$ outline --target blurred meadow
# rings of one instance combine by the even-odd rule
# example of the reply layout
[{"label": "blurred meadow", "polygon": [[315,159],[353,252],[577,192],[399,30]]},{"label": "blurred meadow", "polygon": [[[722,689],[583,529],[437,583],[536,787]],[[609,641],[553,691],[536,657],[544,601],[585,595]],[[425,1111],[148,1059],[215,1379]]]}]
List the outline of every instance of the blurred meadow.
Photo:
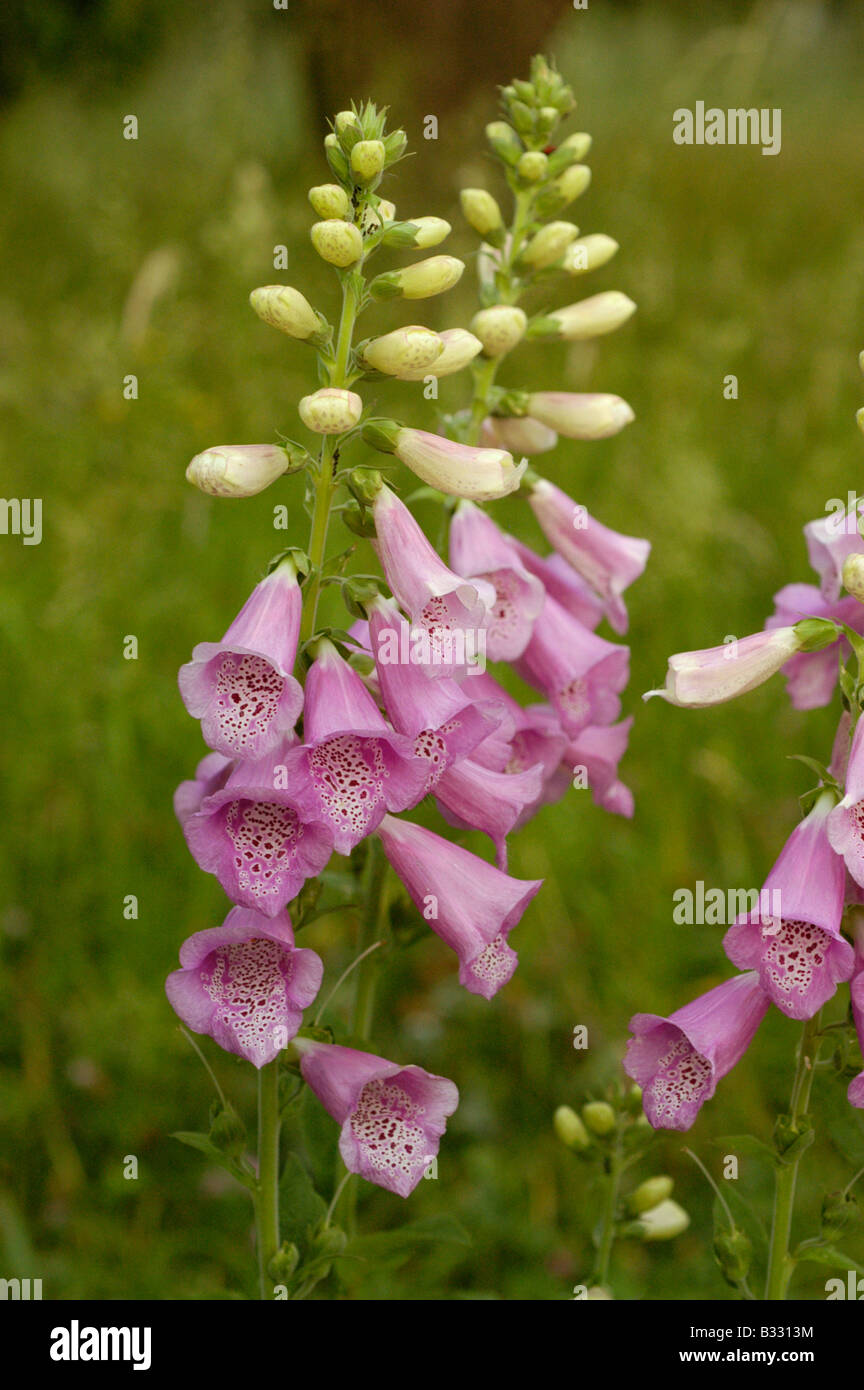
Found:
[{"label": "blurred meadow", "polygon": [[[370,1232],[444,1211],[462,1225],[465,1242],[417,1244],[346,1273],[348,1296],[372,1299],[568,1299],[588,1270],[595,1199],[588,1173],[552,1134],[553,1109],[598,1093],[616,1077],[632,1012],[669,1012],[729,974],[718,927],[673,925],[673,893],[684,886],[758,887],[794,823],[811,775],[787,753],[827,758],[836,711],[793,712],[780,679],[736,704],[697,714],[638,698],[663,680],[666,654],[759,629],[781,584],[810,578],[800,526],[860,483],[864,453],[853,415],[864,395],[856,358],[864,343],[864,11],[802,0],[751,5],[537,5],[523,18],[496,4],[428,8],[396,4],[365,7],[355,35],[349,6],[213,2],[184,9],[141,3],[39,7],[5,61],[0,119],[0,399],[3,496],[43,498],[42,544],[0,536],[0,647],[5,675],[0,872],[0,1274],[43,1278],[45,1298],[219,1299],[254,1296],[250,1209],[245,1196],[170,1133],[206,1126],[211,1084],[168,1008],[162,985],[185,935],[222,921],[225,895],[190,859],[171,809],[172,791],[204,751],[178,696],[175,673],[197,641],[218,638],[286,535],[271,526],[275,502],[296,506],[296,543],[306,538],[297,478],[244,503],[204,498],[184,481],[186,461],[203,447],[297,434],[295,401],[311,387],[306,349],[262,325],[246,303],[250,288],[281,279],[332,311],[335,279],[310,250],[307,187],[326,180],[324,113],[368,96],[390,105],[413,147],[394,192],[401,213],[447,216],[455,229],[446,248],[470,261],[457,290],[421,306],[430,327],[464,325],[474,311],[473,237],[459,214],[458,188],[492,179],[482,128],[496,113],[495,84],[526,73],[532,51],[549,51],[577,92],[575,128],[593,132],[593,183],[574,213],[583,231],[614,235],[621,252],[568,296],[619,288],[638,301],[638,315],[615,336],[566,348],[521,347],[502,372],[512,385],[615,391],[632,403],[637,419],[620,437],[590,445],[564,441],[540,468],[609,525],[653,540],[650,568],[630,593],[632,678],[624,709],[637,717],[622,774],[637,797],[633,822],[608,817],[576,790],[511,839],[511,872],[547,881],[514,937],[521,969],[492,1006],[459,990],[449,955],[432,936],[389,958],[381,982],[373,1049],[456,1079],[463,1098],[439,1157],[438,1182],[423,1182],[408,1203],[369,1187],[360,1196],[360,1227]],[[718,1174],[726,1135],[769,1133],[788,1096],[797,1028],[775,1011],[689,1135],[659,1137],[644,1173],[669,1171],[693,1224],[674,1243],[617,1247],[614,1287],[624,1298],[731,1298],[710,1256],[712,1194],[683,1149],[686,1143]],[[862,1160],[864,1122],[829,1069],[814,1090],[821,1139],[803,1162],[801,1234],[811,1234],[823,1191],[841,1186]],[[672,111],[705,104],[782,108],[782,152],[672,144]],[[352,957],[353,926],[338,916],[312,924],[303,943],[322,951],[331,983]],[[254,1110],[249,1071],[203,1039],[208,1059],[248,1121]],[[382,385],[381,405],[429,429],[435,412],[416,387]],[[734,1193],[766,1210],[769,1173],[747,1157]],[[525,503],[510,498],[493,512],[530,544],[541,541]],[[819,1299],[830,1271],[803,1266],[793,1292]],[[398,302],[369,312],[375,332],[406,321]],[[442,404],[459,402],[466,380],[442,382]],[[589,1050],[571,1047],[576,1023],[589,1027]],[[422,139],[426,114],[439,118],[438,141]],[[288,246],[288,270],[273,271],[273,248]],[[123,1179],[124,1156],[138,1156],[138,1181]],[[138,140],[122,138],[125,115],[138,116]],[[723,399],[726,375],[738,376],[738,399]],[[123,918],[127,894],[138,897],[138,920]],[[127,636],[138,638],[138,660],[123,659]],[[123,399],[127,376],[138,377],[138,399]],[[333,1279],[316,1296],[341,1296]]]}]

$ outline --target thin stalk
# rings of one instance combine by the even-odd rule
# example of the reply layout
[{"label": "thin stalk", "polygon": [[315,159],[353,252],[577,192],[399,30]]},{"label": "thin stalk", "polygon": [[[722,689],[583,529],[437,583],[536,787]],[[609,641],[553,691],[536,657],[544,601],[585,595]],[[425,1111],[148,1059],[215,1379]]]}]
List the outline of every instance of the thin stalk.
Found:
[{"label": "thin stalk", "polygon": [[620,1126],[609,1162],[610,1165],[605,1184],[606,1188],[601,1219],[601,1237],[592,1277],[592,1284],[603,1286],[607,1285],[611,1257],[615,1236],[615,1223],[619,1197],[620,1183],[624,1170],[622,1159]]},{"label": "thin stalk", "polygon": [[[796,1264],[789,1251],[799,1164],[801,1157],[800,1153],[790,1161],[778,1163],[775,1179],[775,1188],[765,1296],[767,1301],[782,1301],[786,1299],[789,1283]],[[789,1112],[794,1128],[807,1112],[814,1073],[814,1057],[819,1045],[820,1026],[818,1016],[805,1021],[799,1044]]]},{"label": "thin stalk", "polygon": [[272,1298],[273,1285],[267,1270],[279,1248],[279,1158],[280,1123],[279,1102],[279,1062],[278,1057],[258,1070],[258,1179],[255,1198],[259,1278],[259,1296],[263,1301]]}]

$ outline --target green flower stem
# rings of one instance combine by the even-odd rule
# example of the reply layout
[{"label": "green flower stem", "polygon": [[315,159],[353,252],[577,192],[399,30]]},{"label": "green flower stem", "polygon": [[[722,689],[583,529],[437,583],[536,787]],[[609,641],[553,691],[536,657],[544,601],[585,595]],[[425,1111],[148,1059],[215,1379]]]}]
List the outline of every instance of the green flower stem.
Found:
[{"label": "green flower stem", "polygon": [[269,1265],[279,1248],[279,1151],[280,1129],[279,1094],[279,1060],[277,1058],[258,1070],[258,1176],[255,1197],[260,1299],[268,1300],[272,1297],[273,1285],[268,1272]]},{"label": "green flower stem", "polygon": [[620,1126],[609,1161],[609,1168],[606,1176],[605,1195],[601,1220],[601,1235],[592,1277],[592,1284],[606,1286],[608,1281],[609,1268],[616,1231],[616,1220],[621,1179],[626,1166],[623,1160]]},{"label": "green flower stem", "polygon": [[[800,1153],[788,1162],[779,1162],[776,1170],[774,1202],[765,1295],[766,1301],[782,1301],[786,1299],[789,1282],[796,1266],[789,1250],[798,1172],[801,1157]],[[796,1068],[789,1110],[793,1128],[806,1115],[815,1071],[814,1062],[820,1039],[820,1028],[818,1016],[805,1021],[798,1048]]]}]

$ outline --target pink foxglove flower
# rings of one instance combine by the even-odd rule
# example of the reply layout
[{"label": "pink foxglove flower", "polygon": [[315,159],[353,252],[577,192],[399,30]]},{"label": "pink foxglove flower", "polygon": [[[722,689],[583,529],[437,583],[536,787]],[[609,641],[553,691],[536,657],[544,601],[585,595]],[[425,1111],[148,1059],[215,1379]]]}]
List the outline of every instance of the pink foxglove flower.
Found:
[{"label": "pink foxglove flower", "polygon": [[[855,963],[850,988],[853,1020],[860,1048],[864,1051],[864,915],[859,910],[855,914],[854,938],[855,942]],[[857,1108],[864,1108],[864,1070],[850,1082],[847,1092],[848,1101]]]},{"label": "pink foxglove flower", "polygon": [[317,643],[317,655],[306,677],[303,744],[287,752],[285,784],[303,818],[327,825],[336,852],[345,855],[376,828],[386,811],[402,811],[419,803],[426,791],[426,770],[416,757],[412,740],[392,729],[386,722],[360,676],[326,639]]},{"label": "pink foxglove flower", "polygon": [[859,718],[852,739],[845,771],[845,793],[843,799],[830,811],[827,824],[828,839],[834,851],[844,859],[850,875],[858,885],[864,887],[864,718]]},{"label": "pink foxglove flower", "polygon": [[431,545],[410,512],[389,488],[383,485],[376,495],[373,510],[377,536],[376,547],[389,584],[399,604],[409,615],[413,625],[426,633],[430,659],[422,666],[427,675],[461,678],[466,675],[477,657],[495,600],[495,588],[484,580],[468,581],[450,570]]},{"label": "pink foxglove flower", "polygon": [[829,602],[837,599],[841,593],[843,564],[849,554],[864,554],[864,541],[858,529],[859,520],[864,516],[864,499],[858,499],[844,512],[836,512],[806,524],[804,531],[810,563],[820,578],[820,588],[823,598]]},{"label": "pink foxglove flower", "polygon": [[498,868],[506,871],[507,863],[506,837],[541,801],[544,781],[544,770],[541,764],[512,772],[493,770],[467,757],[448,769],[437,782],[434,792],[439,811],[448,823],[459,829],[477,829],[488,835],[494,845]]},{"label": "pink foxglove flower", "polygon": [[629,673],[629,652],[626,647],[609,642],[588,630],[549,595],[535,623],[531,639],[523,655],[515,664],[517,671],[528,683],[541,690],[554,707],[565,733],[574,736],[590,724],[606,724],[614,722],[620,714],[619,692],[626,686]]},{"label": "pink foxglove flower", "polygon": [[554,548],[588,583],[606,604],[609,622],[617,633],[627,632],[627,611],[621,596],[624,590],[643,573],[650,551],[650,543],[645,540],[621,534],[602,525],[557,487],[545,480],[540,480],[531,488],[529,501],[543,531]]},{"label": "pink foxglove flower", "polygon": [[404,1067],[368,1053],[303,1037],[295,1040],[294,1047],[300,1052],[302,1077],[340,1127],[339,1152],[348,1170],[405,1198],[412,1192],[437,1154],[447,1120],[457,1107],[459,1098],[455,1083],[412,1064]]},{"label": "pink foxglove flower", "polygon": [[[812,652],[801,651],[791,657],[782,668],[787,684],[787,691],[794,709],[805,710],[823,707],[830,703],[837,685],[839,658],[848,656],[850,649],[845,637],[838,633],[837,640],[824,648]],[[852,596],[827,602],[815,585],[792,583],[783,588],[774,596],[775,612],[765,623],[766,630],[787,627],[807,617],[827,618],[847,625],[858,631],[864,630],[864,607]]]},{"label": "pink foxglove flower", "polygon": [[567,746],[565,758],[570,777],[577,767],[586,768],[588,786],[595,804],[610,812],[629,818],[633,815],[634,805],[632,791],[618,778],[618,764],[626,751],[629,735],[634,720],[632,716],[614,725],[599,727],[587,727]]},{"label": "pink foxglove flower", "polygon": [[606,604],[562,556],[554,553],[546,557],[542,557],[512,537],[508,537],[526,568],[541,581],[547,593],[553,598],[584,626],[593,631],[606,614]]},{"label": "pink foxglove flower", "polygon": [[292,674],[296,655],[302,604],[295,568],[290,558],[283,560],[255,589],[220,643],[204,642],[194,647],[192,661],[182,667],[179,674],[180,691],[189,714],[201,720],[204,739],[214,750],[231,757],[254,758],[266,755],[293,728],[302,709],[304,693]]},{"label": "pink foxglove flower", "polygon": [[301,1026],[303,1010],[313,1002],[319,990],[323,972],[323,962],[313,950],[296,948],[288,914],[283,912],[271,920],[247,908],[234,907],[220,927],[197,932],[184,942],[180,950],[181,969],[170,974],[166,982],[166,993],[175,1012],[193,1032],[210,1035],[221,1048],[245,1058],[259,1068],[272,1061],[287,1045]]},{"label": "pink foxglove flower", "polygon": [[475,676],[464,686],[446,678],[430,682],[418,665],[411,660],[410,626],[392,602],[379,597],[369,605],[369,643],[376,662],[377,681],[385,708],[398,731],[412,739],[414,756],[425,761],[427,774],[424,791],[430,792],[450,766],[469,755],[490,733],[499,721],[490,702],[471,702]]},{"label": "pink foxglove flower", "polygon": [[204,797],[217,790],[224,784],[234,765],[232,760],[226,758],[223,754],[210,752],[200,761],[196,769],[194,779],[184,781],[176,789],[173,803],[175,813],[182,826],[189,816],[198,811]]},{"label": "pink foxglove flower", "polygon": [[626,1073],[643,1088],[643,1108],[653,1128],[687,1130],[692,1126],[703,1103],[713,1096],[718,1082],[734,1068],[749,1046],[770,1004],[761,987],[756,970],[729,979],[666,1018],[652,1014],[636,1014],[629,1023],[633,1034],[623,1063]]},{"label": "pink foxglove flower", "polygon": [[459,956],[459,982],[470,991],[489,999],[511,978],[519,960],[506,939],[542,885],[542,880],[528,881],[512,878],[468,851],[415,824],[387,816],[377,830],[388,859],[429,926]]},{"label": "pink foxglove flower", "polygon": [[675,705],[687,707],[701,707],[722,703],[757,688],[777,672],[802,648],[803,643],[794,625],[755,633],[714,648],[678,653],[669,658],[665,688],[646,692],[643,699],[658,695]]},{"label": "pink foxglove flower", "polygon": [[236,763],[226,780],[202,799],[199,809],[180,820],[191,852],[202,870],[215,874],[228,896],[237,904],[256,909],[269,918],[275,917],[298,892],[308,878],[319,874],[326,864],[333,849],[333,835],[326,825],[306,817],[293,794],[285,788],[287,761],[294,743],[287,741],[266,758]]},{"label": "pink foxglove flower", "polygon": [[727,931],[723,941],[726,954],[739,969],[758,969],[761,986],[779,1009],[788,1016],[800,1020],[812,1017],[834,993],[839,982],[850,979],[854,953],[840,933],[845,893],[844,862],[833,852],[827,837],[827,819],[834,801],[831,792],[822,795],[807,817],[793,831],[766,880],[755,912],[741,915]]},{"label": "pink foxglove flower", "polygon": [[486,634],[487,657],[493,661],[511,661],[520,656],[529,640],[534,621],[544,602],[543,584],[526,569],[515,550],[488,515],[471,502],[462,502],[456,509],[451,522],[449,537],[450,562],[456,572],[465,576],[485,578],[495,589],[495,598]]}]

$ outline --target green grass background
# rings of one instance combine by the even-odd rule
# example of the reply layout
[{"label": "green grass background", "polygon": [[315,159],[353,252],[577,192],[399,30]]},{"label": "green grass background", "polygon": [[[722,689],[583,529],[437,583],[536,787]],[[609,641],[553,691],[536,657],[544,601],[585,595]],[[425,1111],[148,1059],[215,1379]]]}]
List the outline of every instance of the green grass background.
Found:
[{"label": "green grass background", "polygon": [[[2,493],[44,499],[44,539],[38,548],[0,537],[4,832],[0,849],[0,1274],[42,1276],[46,1298],[229,1298],[254,1294],[247,1199],[169,1133],[206,1125],[209,1082],[167,1008],[162,983],[186,934],[221,921],[226,902],[217,884],[191,862],[171,812],[171,792],[203,750],[176,690],[176,671],[196,641],[219,636],[284,536],[270,526],[275,501],[297,506],[297,541],[305,524],[296,479],[242,504],[205,499],[184,482],[186,460],[204,446],[298,433],[294,402],[309,389],[309,355],[256,320],[245,301],[252,286],[283,278],[331,310],[334,281],[309,251],[307,187],[328,178],[302,60],[302,35],[244,5],[211,6],[126,78],[78,85],[75,72],[31,74],[0,121]],[[615,235],[619,257],[577,287],[624,289],[640,306],[627,328],[594,346],[520,349],[502,373],[514,385],[618,391],[638,417],[620,438],[590,446],[564,442],[543,469],[609,524],[653,540],[651,567],[630,595],[633,678],[624,706],[638,715],[623,773],[637,795],[632,824],[601,814],[577,791],[512,840],[512,871],[548,881],[515,935],[522,966],[492,1006],[459,990],[449,956],[431,936],[391,962],[381,990],[374,1049],[456,1078],[463,1100],[440,1153],[438,1182],[423,1183],[409,1203],[366,1188],[359,1219],[368,1232],[445,1210],[462,1222],[471,1244],[417,1247],[403,1261],[352,1273],[351,1294],[369,1298],[566,1299],[588,1269],[595,1197],[589,1175],[553,1138],[550,1115],[615,1079],[632,1011],[668,1012],[728,974],[719,928],[673,926],[672,893],[682,886],[758,887],[794,823],[809,774],[787,754],[828,755],[835,712],[794,713],[779,681],[731,707],[691,714],[638,696],[663,678],[666,654],[758,629],[782,583],[809,577],[800,525],[859,484],[864,453],[853,418],[864,392],[855,357],[864,344],[864,95],[859,78],[863,15],[811,3],[763,4],[748,12],[592,5],[585,13],[566,9],[550,47],[579,96],[577,127],[594,133],[593,184],[575,214],[583,229]],[[693,1224],[673,1245],[618,1247],[614,1285],[622,1298],[728,1297],[710,1254],[712,1194],[682,1149],[689,1142],[717,1174],[727,1134],[770,1135],[773,1114],[787,1102],[796,1026],[775,1014],[690,1135],[660,1138],[643,1171],[671,1171]],[[442,115],[437,143],[422,140],[422,80],[413,106],[394,109],[415,150],[393,192],[401,212],[448,216],[455,230],[447,249],[470,258],[475,244],[458,213],[458,187],[492,179],[481,131],[496,109],[492,88]],[[823,1190],[840,1185],[864,1157],[862,1123],[829,1070],[815,1087],[820,1143],[804,1160],[801,1234],[810,1234]],[[697,102],[782,107],[782,153],[672,145],[672,111]],[[336,918],[310,928],[332,981],[352,956],[351,929]],[[432,326],[464,324],[474,310],[471,272],[448,297],[417,307]],[[248,1118],[254,1102],[249,1070],[207,1045],[220,1079]],[[381,400],[420,426],[433,421],[417,387],[382,387]],[[737,1189],[764,1213],[769,1180],[756,1159],[744,1157]],[[495,512],[529,541],[540,540],[525,507],[510,500]],[[807,1266],[795,1289],[817,1299],[831,1271]],[[408,34],[381,32],[395,74]],[[374,311],[378,332],[405,320],[398,304]],[[499,81],[527,72],[528,52],[516,51]],[[290,270],[273,272],[273,245],[289,245]],[[139,116],[139,140],[121,139],[124,114]],[[588,1052],[570,1046],[575,1023],[589,1026]],[[139,1180],[123,1180],[124,1155],[139,1157]],[[124,895],[138,895],[138,921],[123,920]],[[137,375],[139,399],[123,400],[123,377]],[[738,376],[739,399],[723,400],[726,374]],[[126,635],[138,637],[138,661],[122,659]],[[454,378],[441,396],[455,403],[466,382]]]}]

